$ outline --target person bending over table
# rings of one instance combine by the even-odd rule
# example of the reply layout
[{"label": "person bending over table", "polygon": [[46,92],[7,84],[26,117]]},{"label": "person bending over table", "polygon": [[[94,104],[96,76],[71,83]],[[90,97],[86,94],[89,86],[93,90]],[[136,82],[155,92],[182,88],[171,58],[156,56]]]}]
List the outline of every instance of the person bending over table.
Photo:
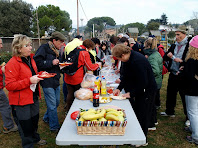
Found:
[{"label": "person bending over table", "polygon": [[117,44],[112,50],[112,55],[123,62],[123,75],[122,80],[119,85],[117,89],[112,93],[115,95],[119,95],[121,90],[124,88],[126,93],[127,94],[123,94],[123,96],[129,98],[129,100],[133,108],[141,127],[146,137],[147,135],[149,123],[151,116],[151,104],[152,100],[154,97],[157,87],[155,80],[150,63],[148,61],[143,55],[135,51],[131,50],[131,48],[127,46],[122,44]]}]

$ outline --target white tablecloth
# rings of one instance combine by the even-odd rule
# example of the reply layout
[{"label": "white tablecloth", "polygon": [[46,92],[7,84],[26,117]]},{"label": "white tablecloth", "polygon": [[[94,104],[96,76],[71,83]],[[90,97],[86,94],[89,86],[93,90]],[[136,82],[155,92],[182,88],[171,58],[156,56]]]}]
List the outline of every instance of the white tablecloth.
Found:
[{"label": "white tablecloth", "polygon": [[56,138],[56,144],[59,145],[122,145],[126,144],[137,145],[141,145],[146,143],[146,138],[141,128],[132,108],[130,104],[129,100],[123,100],[121,101],[117,100],[113,100],[112,102],[105,104],[100,104],[100,106],[113,105],[117,106],[125,110],[125,111],[127,118],[127,125],[125,131],[125,135],[123,136],[101,136],[95,135],[97,136],[83,135],[78,135],[75,120],[70,119],[70,114],[75,111],[80,109],[81,108],[85,109],[94,108],[92,102],[89,100],[81,100],[75,99],[70,109],[58,134]]}]

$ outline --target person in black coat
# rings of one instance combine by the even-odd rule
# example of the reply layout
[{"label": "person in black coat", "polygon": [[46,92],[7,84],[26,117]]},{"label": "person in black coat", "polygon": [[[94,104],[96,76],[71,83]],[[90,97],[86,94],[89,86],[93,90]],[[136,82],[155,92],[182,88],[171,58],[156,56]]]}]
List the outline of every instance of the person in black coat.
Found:
[{"label": "person in black coat", "polygon": [[186,116],[186,122],[188,119],[186,110],[185,95],[183,89],[184,89],[183,86],[184,79],[182,76],[178,75],[179,69],[183,64],[184,59],[185,61],[186,54],[188,51],[189,44],[189,40],[186,35],[186,31],[181,29],[179,29],[175,31],[176,37],[176,43],[171,45],[171,46],[167,52],[165,54],[163,58],[164,60],[169,62],[168,67],[168,71],[170,72],[168,82],[167,91],[166,108],[165,112],[161,112],[162,117],[163,116],[166,116],[175,117],[175,110],[177,94],[179,91],[180,96],[181,96],[184,112],[184,113]]},{"label": "person in black coat", "polygon": [[141,54],[135,51],[131,50],[131,48],[123,44],[117,44],[112,50],[112,55],[123,62],[123,76],[121,81],[118,87],[114,92],[114,95],[119,95],[120,92],[124,87],[126,94],[123,94],[123,96],[129,98],[129,102],[130,101],[139,122],[146,137],[148,130],[149,122],[151,118],[151,103],[157,89],[157,87],[152,69],[150,64],[146,58]]},{"label": "person in black coat", "polygon": [[56,73],[55,77],[45,79],[41,82],[41,86],[42,86],[47,106],[47,110],[43,118],[43,122],[49,123],[50,129],[53,132],[58,132],[60,126],[58,121],[57,108],[59,106],[60,100],[60,85],[59,81],[60,77],[59,56],[59,50],[64,44],[64,40],[66,40],[66,39],[62,33],[58,32],[53,32],[49,42],[46,44],[41,45],[37,51],[36,52],[34,58],[35,61],[39,71],[45,71],[49,73]]}]

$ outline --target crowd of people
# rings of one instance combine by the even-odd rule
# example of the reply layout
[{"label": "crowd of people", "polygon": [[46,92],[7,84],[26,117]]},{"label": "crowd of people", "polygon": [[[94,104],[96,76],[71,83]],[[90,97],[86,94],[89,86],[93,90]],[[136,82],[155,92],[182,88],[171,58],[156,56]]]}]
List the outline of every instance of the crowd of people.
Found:
[{"label": "crowd of people", "polygon": [[[179,29],[175,31],[176,38],[176,42],[165,52],[162,45],[157,43],[157,39],[153,36],[149,37],[142,45],[127,35],[120,34],[110,38],[110,42],[104,41],[101,42],[98,38],[85,39],[84,41],[82,36],[78,35],[69,43],[65,44],[66,38],[63,34],[57,31],[53,32],[48,42],[40,46],[34,55],[32,51],[31,39],[24,35],[19,35],[15,36],[12,45],[12,50],[13,56],[6,65],[2,65],[0,71],[0,110],[4,124],[3,129],[4,134],[18,130],[22,141],[22,147],[27,148],[31,148],[35,144],[44,145],[48,143],[41,139],[37,131],[39,118],[39,98],[41,98],[40,84],[42,87],[47,108],[42,120],[49,125],[49,131],[57,133],[60,128],[57,111],[60,101],[60,82],[61,72],[63,75],[63,89],[66,115],[75,99],[74,92],[81,88],[81,83],[86,72],[91,70],[96,76],[102,66],[106,66],[105,60],[106,55],[115,60],[114,66],[116,73],[120,73],[120,78],[115,81],[120,85],[113,91],[114,95],[118,95],[124,88],[125,92],[124,97],[128,98],[133,108],[142,129],[146,137],[149,130],[156,130],[157,120],[157,110],[161,107],[160,98],[160,90],[162,86],[163,75],[170,71],[167,89],[166,108],[165,112],[161,112],[161,116],[175,117],[175,110],[177,94],[179,91],[182,101],[185,116],[186,114],[185,130],[193,134],[185,139],[192,143],[198,144],[198,51],[198,35],[192,38],[188,38],[185,30]],[[61,66],[58,64],[69,60],[70,56],[75,53],[77,58],[73,64],[76,65],[76,69],[71,72],[67,66]],[[57,74],[53,77],[45,79],[38,77],[38,72],[43,71]],[[5,75],[5,86],[9,93],[7,98],[3,90],[3,72]],[[0,39],[0,48],[2,48],[2,39]],[[11,117],[11,111],[14,119],[15,125]]]}]

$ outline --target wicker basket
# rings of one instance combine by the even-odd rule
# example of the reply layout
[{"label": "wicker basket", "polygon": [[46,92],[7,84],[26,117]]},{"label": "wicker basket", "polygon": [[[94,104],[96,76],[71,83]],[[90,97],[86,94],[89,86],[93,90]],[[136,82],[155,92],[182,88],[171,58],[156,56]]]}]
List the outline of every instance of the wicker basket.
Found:
[{"label": "wicker basket", "polygon": [[125,113],[123,109],[122,111],[124,112],[125,120],[123,121],[77,121],[79,120],[79,116],[77,117],[76,122],[77,130],[77,134],[82,135],[124,135],[125,133],[125,128],[127,124],[126,114]]}]

